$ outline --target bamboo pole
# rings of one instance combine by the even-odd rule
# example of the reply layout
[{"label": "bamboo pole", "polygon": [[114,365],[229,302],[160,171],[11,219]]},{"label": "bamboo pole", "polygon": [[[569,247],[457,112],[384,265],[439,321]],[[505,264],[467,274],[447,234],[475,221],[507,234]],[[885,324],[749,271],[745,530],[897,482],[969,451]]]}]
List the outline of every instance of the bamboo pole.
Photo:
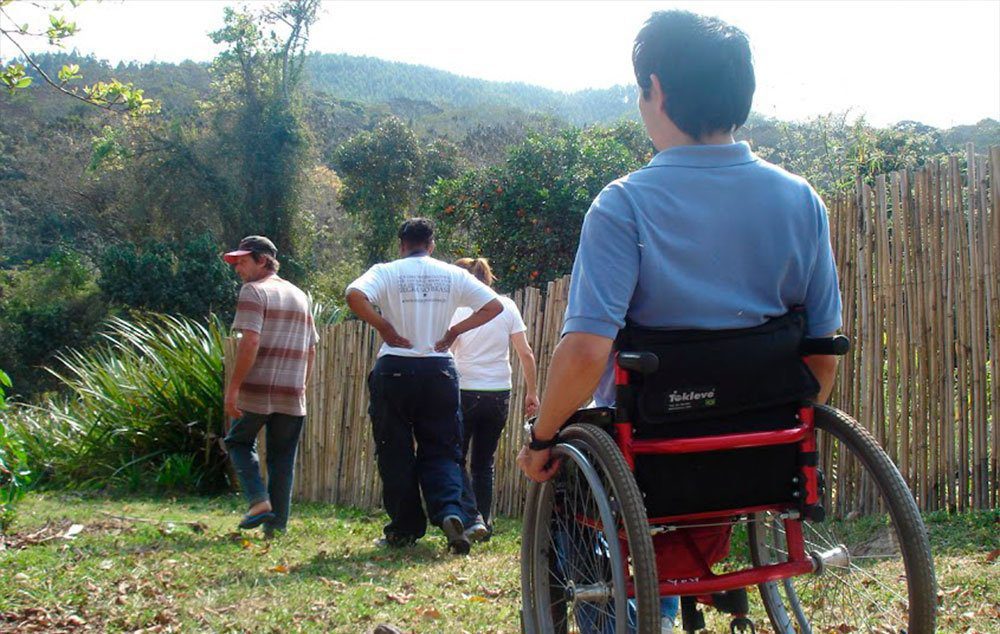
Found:
[{"label": "bamboo pole", "polygon": [[967,310],[970,330],[970,375],[969,397],[971,401],[969,427],[963,439],[966,443],[966,452],[964,462],[963,481],[970,485],[967,494],[969,508],[983,508],[983,485],[981,467],[983,463],[983,445],[987,408],[986,385],[987,348],[986,307],[987,299],[985,274],[988,266],[982,248],[985,208],[980,204],[981,178],[984,164],[975,156],[974,147],[970,142],[966,147],[967,179],[967,249],[969,266],[966,270],[970,293]]},{"label": "bamboo pole", "polygon": [[971,224],[967,215],[971,210],[963,209],[963,182],[957,158],[952,156],[949,161],[950,197],[949,217],[951,224],[954,252],[951,259],[954,264],[953,283],[955,291],[954,322],[955,377],[954,412],[957,424],[950,426],[956,432],[950,447],[954,461],[949,466],[948,475],[955,480],[950,490],[954,495],[948,509],[962,511],[966,510],[969,496],[969,441],[971,433],[972,417],[971,368],[974,328],[971,305],[974,300],[974,282],[971,278],[974,260],[971,256]]},{"label": "bamboo pole", "polygon": [[903,181],[900,172],[895,172],[890,177],[890,197],[893,214],[892,221],[892,250],[895,267],[895,274],[892,280],[895,300],[893,313],[896,347],[898,351],[898,405],[896,410],[897,464],[907,483],[911,486],[909,446],[910,422],[910,361],[911,355],[908,322],[908,312],[909,299],[913,296],[909,293],[908,282],[910,277],[907,262],[904,256],[907,237],[907,221],[904,206],[905,196],[902,191]]},{"label": "bamboo pole", "polygon": [[991,246],[989,260],[989,268],[992,297],[990,304],[991,312],[989,322],[992,326],[990,337],[990,366],[991,434],[992,440],[989,459],[992,492],[990,496],[990,506],[994,508],[1000,507],[1000,395],[1000,351],[996,348],[1000,347],[1000,146],[995,146],[990,149],[990,221],[993,229],[989,233]]},{"label": "bamboo pole", "polygon": [[917,341],[918,347],[918,427],[914,435],[918,500],[922,510],[928,510],[930,493],[929,440],[931,425],[931,367],[930,360],[934,355],[931,349],[930,320],[931,287],[928,247],[923,238],[928,232],[926,222],[930,167],[918,173],[915,180],[912,249],[915,257],[916,283],[920,291],[916,298],[918,333]]}]

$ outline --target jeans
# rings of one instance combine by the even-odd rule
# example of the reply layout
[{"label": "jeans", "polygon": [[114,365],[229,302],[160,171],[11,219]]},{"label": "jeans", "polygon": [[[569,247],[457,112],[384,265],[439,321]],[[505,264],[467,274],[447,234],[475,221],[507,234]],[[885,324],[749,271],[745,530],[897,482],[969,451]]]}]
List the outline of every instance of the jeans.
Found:
[{"label": "jeans", "polygon": [[[305,416],[294,416],[280,413],[264,414],[245,412],[242,418],[235,420],[225,438],[225,443],[230,458],[234,466],[245,498],[250,506],[270,499],[275,518],[266,525],[273,530],[285,530],[288,521],[293,481],[293,470],[299,437]],[[261,427],[266,427],[266,461],[268,480],[266,487],[261,477],[256,444],[257,435]]]},{"label": "jeans", "polygon": [[[467,518],[462,506],[463,474],[460,461],[462,430],[460,416],[457,371],[451,357],[433,357],[415,358],[386,355],[378,359],[368,379],[370,394],[369,410],[376,448],[377,465],[383,484],[383,505],[391,521],[384,528],[385,536],[420,538],[425,534],[428,515],[432,523],[440,525],[445,517],[456,514],[465,524]],[[426,516],[421,504],[421,492],[427,508]]]},{"label": "jeans", "polygon": [[[572,533],[562,529],[553,530],[551,537],[554,549],[551,572],[560,583],[565,583],[570,572],[579,566],[580,562],[572,561],[580,545],[574,546],[574,542],[588,544],[587,548],[595,548],[595,552],[606,552],[607,543],[603,534],[577,527]],[[581,634],[614,634],[616,627],[616,617],[613,603],[599,608],[592,603],[579,602],[574,605],[574,615]],[[661,596],[659,602],[661,621],[665,619],[673,623],[679,610],[679,598],[675,596]],[[630,634],[636,634],[636,608],[634,599],[628,599],[626,607],[626,631]],[[565,631],[565,605],[559,605],[553,612],[553,617],[556,623],[556,631]],[[597,579],[582,579],[586,582],[591,582]],[[575,570],[578,574],[585,571]]]},{"label": "jeans", "polygon": [[510,390],[495,391],[461,390],[462,417],[464,430],[463,437],[462,465],[468,464],[470,475],[465,484],[470,487],[476,509],[486,523],[490,524],[495,472],[494,465],[495,453],[508,416],[510,394]]}]

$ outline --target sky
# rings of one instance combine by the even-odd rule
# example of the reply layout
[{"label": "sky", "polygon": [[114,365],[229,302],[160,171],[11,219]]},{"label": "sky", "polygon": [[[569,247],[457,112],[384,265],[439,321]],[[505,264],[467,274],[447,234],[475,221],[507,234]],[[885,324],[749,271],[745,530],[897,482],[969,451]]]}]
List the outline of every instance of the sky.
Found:
[{"label": "sky", "polygon": [[[611,2],[596,0],[529,1],[525,0],[340,1],[326,0],[311,34],[309,51],[346,53],[430,66],[469,77],[528,83],[566,92],[634,83],[630,59],[632,40],[646,17],[654,10],[681,8],[719,17],[746,30],[751,40],[757,75],[756,112],[786,120],[801,120],[833,112],[847,111],[879,126],[912,119],[939,127],[974,123],[986,117],[1000,119],[1000,0],[932,2],[922,1]],[[209,61],[218,51],[206,34],[221,26],[224,6],[261,5],[212,0],[90,0],[74,10],[61,3],[82,31],[68,41],[68,47],[111,61]],[[20,0],[4,8],[20,22],[45,16],[29,2]],[[8,41],[0,41],[0,58],[16,55]],[[44,39],[28,50],[46,50]],[[58,3],[40,2],[50,8]]]}]

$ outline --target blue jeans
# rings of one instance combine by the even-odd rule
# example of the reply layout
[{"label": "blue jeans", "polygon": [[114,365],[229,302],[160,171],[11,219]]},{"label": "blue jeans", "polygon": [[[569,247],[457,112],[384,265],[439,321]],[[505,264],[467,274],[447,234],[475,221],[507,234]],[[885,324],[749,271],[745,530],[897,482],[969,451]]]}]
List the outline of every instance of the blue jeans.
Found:
[{"label": "blue jeans", "polygon": [[[613,612],[613,605],[599,609],[592,604],[582,602],[575,604],[575,618],[581,634],[613,634],[616,628],[616,616]],[[552,572],[556,579],[565,579],[571,565],[570,557],[573,552],[572,542],[581,538],[588,542],[597,539],[597,543],[607,545],[602,534],[594,534],[588,531],[577,535],[568,534],[561,529],[552,533],[555,555]],[[661,596],[660,601],[660,610],[661,620],[665,618],[673,623],[679,610],[679,598],[675,596]],[[627,633],[632,634],[636,633],[636,611],[634,598],[627,601]],[[557,620],[557,630],[561,630],[559,618],[554,616]],[[607,612],[609,608],[612,613],[609,618]]]},{"label": "blue jeans", "polygon": [[[273,530],[285,530],[288,521],[293,481],[293,470],[298,442],[305,416],[294,416],[280,413],[264,414],[245,412],[243,417],[234,421],[225,439],[228,454],[234,466],[245,498],[250,506],[269,500],[276,517],[266,526]],[[266,461],[268,480],[266,487],[261,477],[256,444],[257,435],[261,427],[266,427]]]},{"label": "blue jeans", "polygon": [[[368,380],[370,395],[369,413],[371,418],[379,473],[383,483],[383,505],[391,521],[383,528],[386,537],[420,538],[425,534],[428,515],[434,525],[440,525],[445,517],[455,514],[465,523],[468,519],[463,508],[463,473],[460,461],[462,436],[457,371],[451,357],[432,357],[416,358],[385,355],[377,360]],[[426,515],[421,504],[421,492],[427,508]]]},{"label": "blue jeans", "polygon": [[471,494],[478,512],[486,523],[490,524],[495,472],[494,460],[499,441],[508,416],[510,390],[495,391],[461,390],[461,400],[463,427],[463,441],[462,464],[466,465],[467,458],[470,477],[466,481],[467,495]]}]

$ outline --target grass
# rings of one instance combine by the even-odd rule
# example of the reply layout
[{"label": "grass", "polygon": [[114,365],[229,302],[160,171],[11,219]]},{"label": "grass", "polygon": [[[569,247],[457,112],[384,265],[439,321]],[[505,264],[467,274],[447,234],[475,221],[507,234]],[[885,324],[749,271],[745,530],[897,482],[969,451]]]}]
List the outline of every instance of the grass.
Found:
[{"label": "grass", "polygon": [[[385,516],[318,504],[295,505],[289,535],[267,542],[256,532],[245,535],[233,532],[244,506],[234,497],[174,499],[125,498],[32,493],[24,501],[11,533],[0,541],[0,616],[0,632],[41,631],[370,632],[381,622],[414,632],[519,632],[519,522],[499,519],[495,538],[466,557],[447,555],[443,537],[434,529],[416,547],[397,551],[375,546]],[[935,551],[942,603],[938,632],[993,632],[1000,614],[1000,511],[952,517],[931,514],[927,519]],[[85,526],[72,540],[62,537],[74,523]]]}]

